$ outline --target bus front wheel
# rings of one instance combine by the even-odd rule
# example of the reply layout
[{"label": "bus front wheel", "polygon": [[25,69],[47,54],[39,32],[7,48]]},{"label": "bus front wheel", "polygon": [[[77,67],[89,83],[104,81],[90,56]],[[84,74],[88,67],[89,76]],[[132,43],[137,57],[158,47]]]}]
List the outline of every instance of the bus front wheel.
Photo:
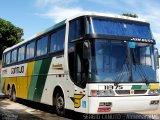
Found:
[{"label": "bus front wheel", "polygon": [[64,116],[65,114],[65,104],[64,97],[62,93],[57,93],[56,96],[56,111],[59,116]]}]

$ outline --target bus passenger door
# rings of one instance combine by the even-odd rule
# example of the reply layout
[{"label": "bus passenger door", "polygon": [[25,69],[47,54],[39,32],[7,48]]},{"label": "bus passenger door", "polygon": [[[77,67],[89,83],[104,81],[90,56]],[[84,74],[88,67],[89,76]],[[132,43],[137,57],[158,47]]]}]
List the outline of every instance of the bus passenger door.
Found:
[{"label": "bus passenger door", "polygon": [[75,111],[85,113],[89,112],[88,111],[88,96],[87,89],[86,85],[88,77],[88,72],[87,72],[89,68],[88,64],[89,66],[88,60],[84,58],[84,56],[83,52],[85,52],[83,48],[84,43],[82,42],[83,43],[79,43],[75,45],[75,66],[74,83],[75,83],[74,88],[74,107]]}]

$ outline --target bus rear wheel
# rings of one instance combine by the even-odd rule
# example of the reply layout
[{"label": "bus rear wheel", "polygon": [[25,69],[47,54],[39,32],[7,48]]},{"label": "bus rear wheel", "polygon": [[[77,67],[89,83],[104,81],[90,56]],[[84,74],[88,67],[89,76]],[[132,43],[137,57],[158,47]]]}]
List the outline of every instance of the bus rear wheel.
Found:
[{"label": "bus rear wheel", "polygon": [[62,93],[57,93],[56,96],[56,111],[59,116],[64,116],[65,114],[65,104],[64,97]]},{"label": "bus rear wheel", "polygon": [[13,101],[11,100],[13,100],[11,92],[12,91],[10,87],[8,90],[8,94],[9,100]]},{"label": "bus rear wheel", "polygon": [[12,100],[13,101],[15,102],[16,100],[16,91],[14,87],[13,88],[11,92]]}]

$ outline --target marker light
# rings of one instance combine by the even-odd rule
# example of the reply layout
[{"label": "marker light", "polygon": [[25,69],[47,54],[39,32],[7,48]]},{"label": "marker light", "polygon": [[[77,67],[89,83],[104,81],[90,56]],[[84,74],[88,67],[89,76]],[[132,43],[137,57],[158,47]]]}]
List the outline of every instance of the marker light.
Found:
[{"label": "marker light", "polygon": [[115,94],[113,90],[91,90],[90,95],[93,96],[114,96]]},{"label": "marker light", "polygon": [[148,94],[151,95],[158,95],[159,93],[158,89],[154,89],[156,90],[150,90]]}]

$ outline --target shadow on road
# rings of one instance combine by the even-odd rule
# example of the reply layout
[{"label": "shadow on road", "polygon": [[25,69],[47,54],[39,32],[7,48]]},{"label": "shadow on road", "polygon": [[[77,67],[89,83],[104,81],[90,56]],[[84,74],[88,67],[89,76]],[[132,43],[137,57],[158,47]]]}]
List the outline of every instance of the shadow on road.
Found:
[{"label": "shadow on road", "polygon": [[[160,116],[147,115],[134,113],[128,113],[124,114],[126,113],[120,114],[106,114],[98,115],[86,114],[82,114],[75,112],[67,110],[67,114],[64,119],[67,118],[67,119],[80,120],[94,120],[92,119],[107,120],[105,119],[113,120],[117,119],[122,120],[120,119],[125,120],[153,120],[155,119],[159,120]],[[51,106],[47,105],[34,102],[26,100],[22,100],[20,99],[17,101],[21,104],[25,105],[34,109],[37,109],[45,112],[50,113],[57,118],[57,116],[55,116],[56,112],[55,108]],[[42,115],[43,117],[43,114]]]},{"label": "shadow on road", "polygon": [[[97,120],[95,119],[104,120],[108,119],[111,120],[116,120],[114,119],[123,120],[158,120],[160,119],[160,115],[147,115],[134,113],[112,114],[104,114],[100,115],[84,114],[75,112],[67,110],[66,112],[67,112],[66,116],[62,117],[57,116],[56,113],[55,107],[31,101],[19,99],[16,101],[21,104],[14,103],[12,107],[12,103],[10,103],[8,99],[0,99],[0,120],[2,119],[7,120],[13,119],[14,120],[43,120],[41,119],[48,120],[46,119],[53,120],[63,120],[67,119],[80,120]],[[22,110],[20,104],[25,105]],[[18,104],[15,106],[18,108],[14,108],[14,104]],[[13,109],[7,108],[9,105]],[[2,109],[5,108],[6,106],[6,110]],[[27,111],[27,109],[30,110],[32,111]],[[33,108],[34,109],[29,109],[29,108]],[[7,101],[9,102],[6,102]],[[43,112],[40,112],[41,111]]]},{"label": "shadow on road", "polygon": [[0,120],[40,120],[42,119],[38,117],[33,115],[26,112],[24,108],[24,110],[18,108],[14,108],[10,109],[10,108],[7,109],[8,106],[12,104],[8,102],[5,102],[10,100],[6,99],[0,99]]}]

